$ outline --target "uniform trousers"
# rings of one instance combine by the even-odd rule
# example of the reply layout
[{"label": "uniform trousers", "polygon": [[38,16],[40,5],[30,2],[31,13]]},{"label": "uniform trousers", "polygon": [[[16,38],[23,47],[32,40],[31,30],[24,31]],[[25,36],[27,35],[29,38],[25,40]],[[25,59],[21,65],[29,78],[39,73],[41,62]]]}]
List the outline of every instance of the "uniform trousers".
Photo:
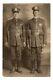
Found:
[{"label": "uniform trousers", "polygon": [[21,47],[19,46],[10,46],[10,48],[9,52],[10,50],[9,55],[9,60],[10,58],[9,62],[10,70],[14,69],[13,68],[13,67],[17,68],[17,69],[21,67]]},{"label": "uniform trousers", "polygon": [[41,46],[39,47],[31,47],[31,70],[34,71],[37,69],[40,69],[41,61],[41,57],[42,47]]}]

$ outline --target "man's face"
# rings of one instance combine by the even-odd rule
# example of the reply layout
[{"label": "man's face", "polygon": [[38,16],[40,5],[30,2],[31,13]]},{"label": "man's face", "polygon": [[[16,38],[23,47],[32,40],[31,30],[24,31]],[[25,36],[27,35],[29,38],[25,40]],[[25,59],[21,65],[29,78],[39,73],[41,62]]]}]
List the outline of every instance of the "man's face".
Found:
[{"label": "man's face", "polygon": [[33,15],[34,13],[34,17],[38,17],[39,11],[34,11]]},{"label": "man's face", "polygon": [[17,19],[19,15],[18,14],[16,11],[15,13],[13,13],[14,18]]}]

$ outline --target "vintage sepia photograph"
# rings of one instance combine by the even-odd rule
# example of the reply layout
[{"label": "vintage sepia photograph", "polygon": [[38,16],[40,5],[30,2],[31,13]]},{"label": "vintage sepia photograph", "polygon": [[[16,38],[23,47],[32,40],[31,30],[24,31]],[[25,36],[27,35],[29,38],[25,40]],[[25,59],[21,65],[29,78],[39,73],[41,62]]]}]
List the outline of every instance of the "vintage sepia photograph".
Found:
[{"label": "vintage sepia photograph", "polygon": [[18,3],[20,4],[16,3],[14,4],[10,3],[12,4],[8,3],[10,4],[3,4],[3,73],[2,73],[4,77],[49,77],[50,75],[50,4],[48,3],[44,4],[46,3]]}]

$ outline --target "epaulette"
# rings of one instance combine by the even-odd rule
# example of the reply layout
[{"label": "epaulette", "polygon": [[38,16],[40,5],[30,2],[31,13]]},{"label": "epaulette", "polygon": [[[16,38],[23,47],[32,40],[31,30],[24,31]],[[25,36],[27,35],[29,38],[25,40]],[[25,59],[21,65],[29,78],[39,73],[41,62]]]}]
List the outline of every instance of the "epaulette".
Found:
[{"label": "epaulette", "polygon": [[10,18],[8,18],[8,20],[12,20],[14,18],[12,17]]},{"label": "epaulette", "polygon": [[40,19],[45,20],[47,20],[43,17],[39,17]]}]

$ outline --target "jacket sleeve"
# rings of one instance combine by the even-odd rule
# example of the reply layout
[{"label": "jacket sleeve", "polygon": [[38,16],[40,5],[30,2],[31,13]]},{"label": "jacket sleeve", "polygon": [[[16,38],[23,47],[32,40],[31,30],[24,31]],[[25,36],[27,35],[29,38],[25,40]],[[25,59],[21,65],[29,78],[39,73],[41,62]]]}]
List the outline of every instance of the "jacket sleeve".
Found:
[{"label": "jacket sleeve", "polygon": [[5,27],[5,33],[4,37],[5,35],[4,41],[7,42],[8,42],[8,33],[9,25],[9,21],[7,21]]},{"label": "jacket sleeve", "polygon": [[22,26],[22,42],[26,44],[26,32],[25,27],[26,27],[24,23]]},{"label": "jacket sleeve", "polygon": [[47,44],[47,26],[44,20],[43,25],[43,29],[44,39],[43,43],[46,44]]}]

